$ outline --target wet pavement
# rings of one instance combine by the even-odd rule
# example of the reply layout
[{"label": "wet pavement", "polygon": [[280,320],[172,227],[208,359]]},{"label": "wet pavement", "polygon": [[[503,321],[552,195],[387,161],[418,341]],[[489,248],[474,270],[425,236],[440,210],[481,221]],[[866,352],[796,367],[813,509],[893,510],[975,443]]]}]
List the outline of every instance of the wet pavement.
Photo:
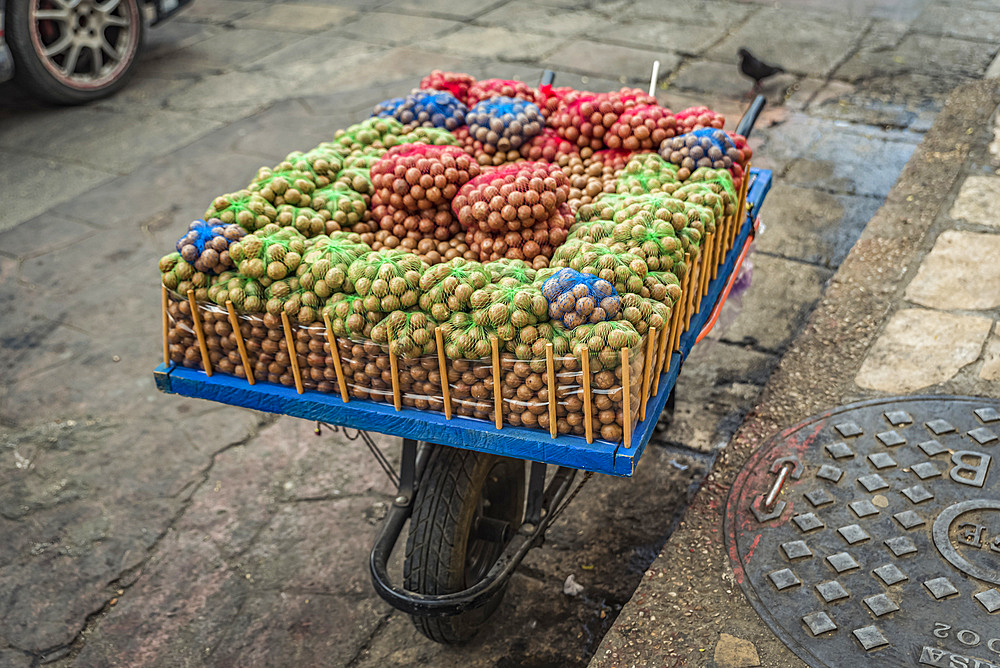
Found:
[{"label": "wet pavement", "polygon": [[[146,52],[130,87],[111,99],[84,108],[58,109],[32,105],[8,86],[0,88],[0,308],[0,589],[0,665],[413,665],[514,666],[576,665],[622,652],[635,627],[654,639],[677,635],[671,613],[659,614],[655,628],[637,627],[633,591],[664,572],[661,548],[716,456],[724,467],[737,455],[721,451],[758,400],[768,378],[932,124],[951,87],[981,77],[997,56],[994,28],[1000,17],[991,3],[908,0],[761,3],[690,0],[664,7],[659,2],[338,2],[268,3],[239,0],[196,0],[191,8],[149,34]],[[407,90],[434,67],[535,81],[544,66],[558,70],[556,83],[597,90],[646,82],[652,59],[662,61],[658,98],[674,110],[701,103],[720,109],[735,126],[750,86],[734,65],[739,45],[787,68],[765,88],[773,102],[753,136],[754,165],[775,170],[776,184],[764,207],[765,230],[756,243],[753,281],[731,325],[695,350],[678,382],[675,418],[648,449],[632,480],[595,476],[520,569],[491,627],[463,649],[434,646],[374,595],[367,577],[366,557],[392,490],[367,451],[338,435],[315,436],[309,423],[157,394],[150,375],[158,357],[159,321],[155,263],[213,196],[242,186],[257,167],[329,138],[335,130],[365,117],[374,103]],[[979,233],[994,182],[972,180],[955,204],[970,233]],[[973,327],[969,347],[987,346],[976,390],[984,394],[999,373],[1000,344]],[[955,264],[950,238],[943,236],[926,272]],[[919,354],[888,341],[883,366]],[[956,304],[934,317],[983,318]],[[570,574],[585,587],[575,598],[561,593]],[[914,307],[936,297],[927,290],[910,298]],[[720,593],[734,586],[715,573]],[[395,455],[393,440],[377,437]]]}]

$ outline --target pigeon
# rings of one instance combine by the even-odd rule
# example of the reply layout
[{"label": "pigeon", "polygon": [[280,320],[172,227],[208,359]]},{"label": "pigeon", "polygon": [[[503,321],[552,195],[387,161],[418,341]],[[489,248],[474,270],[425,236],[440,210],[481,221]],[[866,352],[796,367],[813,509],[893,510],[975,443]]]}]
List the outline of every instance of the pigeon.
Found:
[{"label": "pigeon", "polygon": [[740,69],[743,74],[754,80],[753,92],[759,91],[761,86],[761,81],[776,74],[786,71],[781,67],[768,64],[756,58],[745,48],[739,48],[738,53],[740,60]]}]

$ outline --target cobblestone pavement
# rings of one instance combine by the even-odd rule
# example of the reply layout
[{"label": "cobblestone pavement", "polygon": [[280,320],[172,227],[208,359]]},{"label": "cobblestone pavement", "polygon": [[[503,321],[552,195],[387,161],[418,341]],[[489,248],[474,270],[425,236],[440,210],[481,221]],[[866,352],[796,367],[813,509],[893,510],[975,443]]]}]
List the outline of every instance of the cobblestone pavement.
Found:
[{"label": "cobblestone pavement", "polygon": [[[1000,15],[989,1],[888,0],[741,2],[706,0],[596,2],[456,0],[261,2],[252,0],[197,0],[189,9],[150,33],[135,80],[116,97],[82,108],[37,107],[8,86],[0,87],[0,309],[0,665],[332,665],[537,666],[586,664],[661,547],[689,496],[756,400],[770,373],[931,124],[950,88],[995,69]],[[542,67],[556,69],[558,83],[596,90],[646,82],[652,59],[660,59],[659,99],[675,109],[703,102],[738,120],[750,82],[738,76],[734,53],[740,45],[786,68],[765,88],[773,103],[754,134],[755,165],[776,170],[777,184],[765,203],[765,230],[755,246],[753,283],[732,326],[689,358],[679,383],[675,420],[658,436],[632,480],[596,477],[520,569],[492,626],[464,649],[434,646],[374,595],[367,577],[366,556],[392,490],[369,455],[341,437],[314,437],[311,424],[156,393],[151,378],[160,339],[155,263],[214,195],[241,187],[256,168],[330,137],[334,130],[364,117],[375,102],[407,90],[433,67],[535,81]],[[577,598],[562,595],[562,583],[571,573],[585,588]],[[934,260],[949,263],[947,237]]]}]

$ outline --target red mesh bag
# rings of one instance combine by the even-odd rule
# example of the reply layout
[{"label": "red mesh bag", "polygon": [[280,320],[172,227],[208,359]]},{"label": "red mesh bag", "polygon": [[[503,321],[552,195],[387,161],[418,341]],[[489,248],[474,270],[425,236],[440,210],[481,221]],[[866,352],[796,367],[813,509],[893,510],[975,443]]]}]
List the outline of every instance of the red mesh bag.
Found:
[{"label": "red mesh bag", "polygon": [[657,149],[664,140],[676,135],[676,120],[669,109],[655,105],[639,105],[624,111],[608,130],[604,138],[604,144],[610,149],[623,149],[632,151]]},{"label": "red mesh bag", "polygon": [[[414,212],[407,211],[382,204],[372,207],[371,216],[378,230],[389,232],[398,239],[411,238],[418,241],[424,237],[442,241],[448,240],[461,229],[450,208],[447,204],[431,209]],[[381,241],[386,242],[384,236]]]},{"label": "red mesh bag", "polygon": [[579,91],[570,87],[554,87],[548,83],[537,88],[536,91],[536,102],[539,106],[543,117],[547,119],[562,108],[566,107],[577,99],[582,96],[593,96],[593,93]]},{"label": "red mesh bag", "polygon": [[551,163],[562,164],[572,155],[578,153],[576,145],[559,136],[556,130],[547,127],[543,129],[542,133],[534,137],[520,148],[520,155],[528,161],[543,161]]},{"label": "red mesh bag", "polygon": [[752,150],[748,144],[746,138],[741,135],[730,135],[736,148],[736,152],[733,156],[733,163],[729,170],[733,178],[736,191],[740,190],[747,166],[752,156]]},{"label": "red mesh bag", "polygon": [[493,97],[500,96],[520,98],[532,102],[536,102],[536,91],[525,83],[520,81],[497,79],[486,79],[475,82],[468,89],[466,103],[470,108],[482,100]]},{"label": "red mesh bag", "polygon": [[709,127],[711,128],[722,129],[725,123],[725,117],[722,115],[704,106],[696,106],[680,111],[675,114],[676,122],[676,135],[685,134],[701,128]]},{"label": "red mesh bag", "polygon": [[499,169],[471,180],[459,190],[452,203],[452,208],[461,226],[466,229],[479,229],[490,232],[517,231],[548,220],[567,199],[569,191],[569,183],[566,174],[556,166],[540,162],[528,162]]},{"label": "red mesh bag", "polygon": [[480,166],[459,147],[422,144],[404,144],[390,149],[370,167],[373,190],[372,207],[383,205],[408,212],[427,211],[447,207],[462,185],[480,174]]},{"label": "red mesh bag", "polygon": [[450,72],[439,70],[433,70],[430,74],[422,79],[419,85],[419,89],[448,91],[464,104],[468,105],[468,90],[476,81],[472,76],[464,73]]},{"label": "red mesh bag", "polygon": [[584,160],[584,163],[588,165],[597,163],[610,168],[616,171],[623,169],[636,152],[620,149],[609,149],[597,151],[589,158]]},{"label": "red mesh bag", "polygon": [[549,124],[555,127],[564,138],[576,142],[579,147],[589,147],[596,151],[604,146],[603,138],[611,127],[625,111],[641,105],[656,105],[656,99],[639,89],[623,88],[618,91],[579,97],[567,106],[564,112],[555,114]]},{"label": "red mesh bag", "polygon": [[454,135],[465,152],[474,158],[476,162],[484,168],[489,167],[495,167],[509,163],[524,161],[519,150],[500,151],[494,146],[488,145],[475,139],[470,133],[468,126],[463,126],[455,130]]},{"label": "red mesh bag", "polygon": [[561,205],[544,221],[536,222],[533,226],[516,231],[488,231],[477,228],[470,230],[466,234],[470,251],[482,262],[495,261],[503,258],[524,260],[537,269],[546,267],[556,247],[564,243],[568,236],[568,231],[575,220],[567,205]]}]

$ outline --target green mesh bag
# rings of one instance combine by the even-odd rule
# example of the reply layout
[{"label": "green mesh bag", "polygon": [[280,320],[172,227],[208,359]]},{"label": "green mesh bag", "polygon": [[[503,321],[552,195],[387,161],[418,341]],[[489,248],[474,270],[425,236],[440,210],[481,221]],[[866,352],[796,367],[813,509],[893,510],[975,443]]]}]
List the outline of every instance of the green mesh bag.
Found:
[{"label": "green mesh bag", "polygon": [[354,293],[354,286],[348,275],[350,266],[354,261],[371,253],[371,248],[362,242],[359,235],[342,232],[338,232],[330,236],[323,235],[309,240],[305,254],[297,271],[297,275],[304,287],[314,290],[321,298],[328,299],[338,292]]},{"label": "green mesh bag", "polygon": [[451,145],[458,146],[460,143],[453,133],[443,128],[418,126],[416,127],[408,128],[406,133],[398,137],[398,144],[411,143],[422,143],[434,145]]},{"label": "green mesh bag", "polygon": [[654,327],[661,333],[669,320],[671,308],[665,304],[655,300],[630,293],[622,296],[622,309],[620,315],[620,320],[630,323],[639,335],[645,335],[650,327]]},{"label": "green mesh bag", "polygon": [[617,253],[630,253],[645,261],[649,272],[672,270],[675,264],[683,261],[683,252],[682,243],[677,237],[672,225],[669,221],[657,220],[647,216],[640,216],[613,225],[610,235],[597,242],[607,246]]},{"label": "green mesh bag", "polygon": [[250,233],[276,221],[277,213],[273,205],[258,193],[252,193],[248,190],[244,189],[239,191],[216,197],[204,216],[205,220],[216,218],[227,224],[237,224]]},{"label": "green mesh bag", "polygon": [[677,264],[672,271],[650,271],[643,281],[643,289],[640,291],[640,295],[661,303],[669,307],[674,305],[680,298],[682,292],[680,282],[686,272],[686,266],[682,261]]},{"label": "green mesh bag", "polygon": [[636,195],[654,192],[665,192],[668,186],[678,183],[678,166],[668,162],[655,153],[648,153],[635,156],[629,160],[616,181],[616,192],[620,194],[629,194]]},{"label": "green mesh bag", "polygon": [[348,188],[332,185],[316,190],[312,195],[312,208],[320,212],[325,212],[329,214],[329,220],[336,224],[339,230],[347,230],[366,219],[368,211],[368,206],[365,198],[362,194]]},{"label": "green mesh bag", "polygon": [[374,117],[350,126],[335,133],[333,141],[328,144],[323,144],[319,146],[333,148],[346,154],[371,150],[383,152],[389,148],[399,143],[398,137],[404,133],[404,126],[394,118],[380,118]]},{"label": "green mesh bag", "polygon": [[419,282],[421,275],[428,267],[416,254],[394,249],[373,252],[357,259],[349,266],[348,277],[353,283],[357,294],[363,298],[367,311],[387,313],[398,310],[403,310],[416,306],[420,296]]},{"label": "green mesh bag", "polygon": [[419,305],[422,310],[428,313],[439,322],[445,322],[454,312],[469,311],[471,298],[474,291],[485,287],[491,282],[490,275],[480,262],[459,258],[455,259],[429,267],[421,276],[419,284],[422,293],[419,300]]},{"label": "green mesh bag", "polygon": [[261,167],[258,171],[256,176],[247,188],[252,193],[257,193],[276,207],[282,204],[305,207],[309,206],[312,192],[316,189],[316,185],[310,172],[293,170],[281,171],[275,171],[266,167]]},{"label": "green mesh bag", "polygon": [[592,370],[596,362],[600,369],[612,370],[621,365],[621,350],[629,347],[631,355],[638,354],[641,341],[641,336],[630,322],[624,320],[597,323],[592,325],[581,325],[571,331],[571,349],[575,357],[582,359],[584,346],[588,347]]},{"label": "green mesh bag", "polygon": [[175,251],[159,259],[159,267],[161,274],[161,282],[168,290],[186,299],[188,290],[195,290],[195,300],[202,301],[208,300],[208,290],[213,283],[211,275],[196,270],[193,265],[184,260],[179,253]]},{"label": "green mesh bag", "polygon": [[208,298],[217,305],[224,307],[227,301],[231,301],[237,312],[244,313],[264,313],[265,297],[265,288],[257,281],[233,271],[227,271],[220,275],[213,285],[208,289]]},{"label": "green mesh bag", "polygon": [[502,259],[485,263],[484,268],[489,272],[492,283],[508,285],[527,285],[535,281],[536,270],[529,264],[517,259]]},{"label": "green mesh bag", "polygon": [[[738,193],[731,174],[727,169],[697,168],[685,181],[679,190],[692,184],[702,184],[708,187],[711,191],[722,198],[725,216],[735,215],[738,204]],[[702,203],[688,197],[687,201],[701,204]]]},{"label": "green mesh bag", "polygon": [[277,214],[275,223],[282,227],[291,227],[307,238],[313,237],[333,231],[336,226],[329,224],[332,217],[328,211],[318,211],[310,207],[299,207],[288,204],[281,204],[276,207]]},{"label": "green mesh bag", "polygon": [[438,323],[425,313],[418,311],[393,311],[372,328],[370,336],[373,341],[387,347],[388,352],[404,358],[412,358],[433,355],[437,353],[434,331]]},{"label": "green mesh bag", "polygon": [[322,317],[329,316],[331,321],[331,330],[336,337],[356,341],[371,340],[372,328],[385,317],[385,313],[368,311],[362,302],[362,298],[356,295],[350,294],[336,293],[324,306],[321,312]]},{"label": "green mesh bag", "polygon": [[275,280],[265,290],[265,312],[277,316],[284,312],[292,319],[303,325],[308,325],[320,320],[323,300],[313,291],[302,287],[298,277],[293,276],[280,280]]},{"label": "green mesh bag", "polygon": [[548,320],[548,302],[542,294],[539,288],[533,285],[509,285],[491,284],[473,293],[470,301],[473,321],[480,326],[493,328],[501,341],[509,341],[514,339],[522,328],[535,325]]},{"label": "green mesh bag", "polygon": [[603,244],[580,242],[579,245],[567,243],[560,247],[553,256],[552,267],[568,267],[580,272],[597,276],[611,283],[620,295],[626,292],[640,293],[642,286],[642,282],[648,272],[648,267],[642,259],[631,253],[617,253]]},{"label": "green mesh bag", "polygon": [[292,152],[280,163],[273,168],[272,172],[304,172],[312,175],[312,180],[318,188],[327,185],[335,179],[337,173],[344,167],[345,155],[330,145],[322,145],[305,152]]},{"label": "green mesh bag", "polygon": [[598,243],[611,237],[614,227],[614,223],[608,218],[576,223],[570,230],[568,240],[575,240],[583,242]]},{"label": "green mesh bag", "polygon": [[446,322],[441,325],[443,337],[445,342],[445,355],[449,358],[455,360],[471,360],[488,359],[492,352],[491,336],[496,336],[495,329],[487,325],[481,325],[476,323],[471,315],[463,312],[456,312]]},{"label": "green mesh bag", "polygon": [[365,166],[359,165],[358,166],[346,167],[337,174],[334,184],[340,184],[350,190],[363,195],[370,196],[374,189],[369,168]]},{"label": "green mesh bag", "polygon": [[257,280],[265,287],[269,286],[271,281],[279,280],[295,275],[306,247],[306,238],[293,228],[282,227],[272,224],[256,232],[248,235],[230,246],[230,256],[234,262],[240,275]]}]

